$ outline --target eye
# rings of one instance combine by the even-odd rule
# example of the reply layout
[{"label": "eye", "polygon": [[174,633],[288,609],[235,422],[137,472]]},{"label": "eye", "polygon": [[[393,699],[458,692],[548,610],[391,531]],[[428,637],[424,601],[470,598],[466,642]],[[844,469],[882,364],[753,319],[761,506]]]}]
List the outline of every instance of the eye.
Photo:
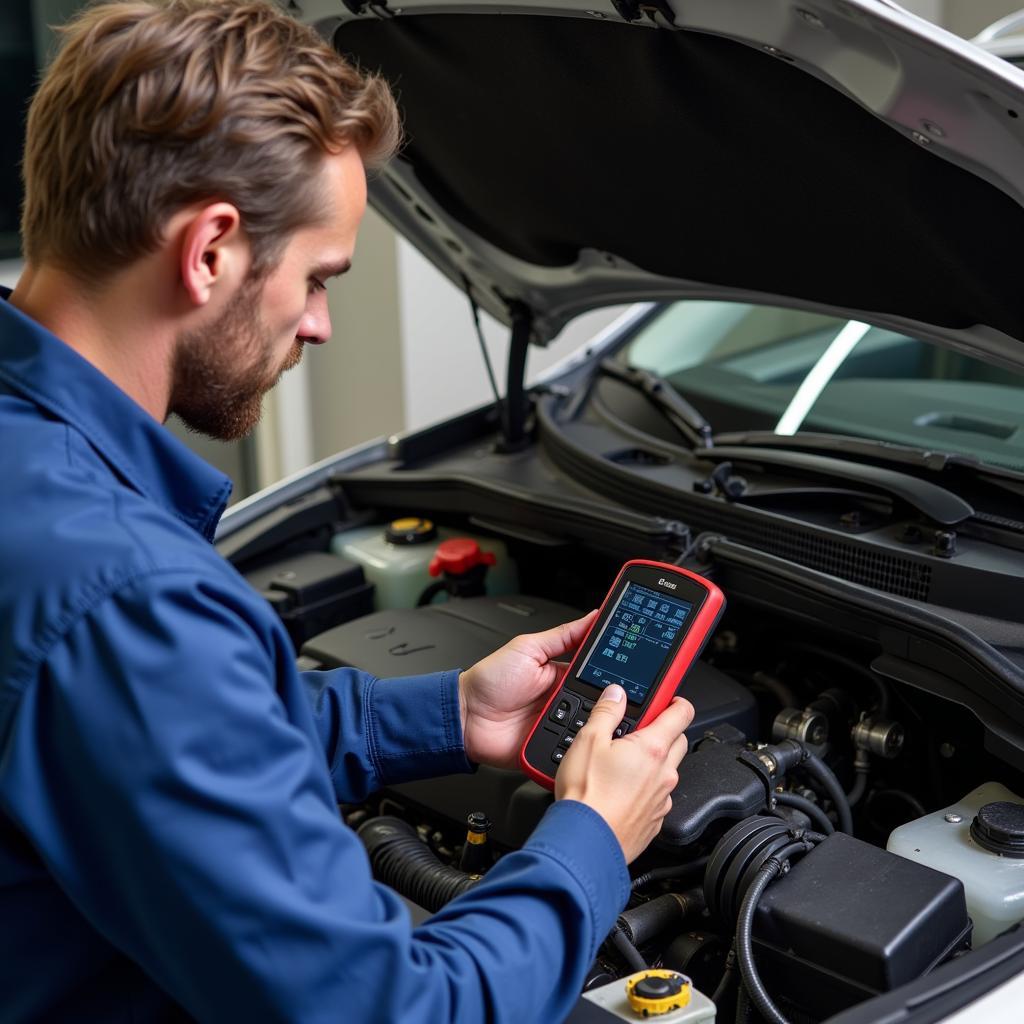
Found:
[{"label": "eye", "polygon": [[314,293],[327,290],[324,282],[312,276],[309,283],[309,292]]}]

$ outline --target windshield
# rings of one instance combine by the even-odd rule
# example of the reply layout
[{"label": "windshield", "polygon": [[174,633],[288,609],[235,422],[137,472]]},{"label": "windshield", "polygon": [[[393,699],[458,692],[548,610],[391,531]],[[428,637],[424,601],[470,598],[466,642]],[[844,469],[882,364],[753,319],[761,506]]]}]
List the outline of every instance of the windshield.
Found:
[{"label": "windshield", "polygon": [[716,433],[765,429],[788,435],[806,431],[837,434],[893,442],[924,449],[966,454],[1013,469],[1024,469],[1024,430],[1020,429],[1024,402],[1024,376],[923,340],[855,321],[790,309],[733,302],[687,300],[668,305],[636,334],[624,354],[629,364],[661,375],[710,420]]}]

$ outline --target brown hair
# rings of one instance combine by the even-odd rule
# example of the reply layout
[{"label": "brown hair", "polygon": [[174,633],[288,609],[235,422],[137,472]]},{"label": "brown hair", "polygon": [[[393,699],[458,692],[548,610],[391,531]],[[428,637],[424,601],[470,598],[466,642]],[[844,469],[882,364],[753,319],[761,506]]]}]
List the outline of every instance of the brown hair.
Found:
[{"label": "brown hair", "polygon": [[323,198],[309,184],[322,156],[354,143],[367,165],[379,165],[394,152],[400,137],[399,115],[387,86],[379,77],[364,75],[339,56],[318,34],[260,0],[123,0],[89,6],[61,30],[64,39],[34,98],[29,111],[23,171],[25,190],[22,226],[25,255],[30,263],[52,262],[85,281],[97,281],[156,248],[168,216],[189,203],[220,198],[236,205],[253,249],[253,274],[261,274],[295,229],[315,221]]}]

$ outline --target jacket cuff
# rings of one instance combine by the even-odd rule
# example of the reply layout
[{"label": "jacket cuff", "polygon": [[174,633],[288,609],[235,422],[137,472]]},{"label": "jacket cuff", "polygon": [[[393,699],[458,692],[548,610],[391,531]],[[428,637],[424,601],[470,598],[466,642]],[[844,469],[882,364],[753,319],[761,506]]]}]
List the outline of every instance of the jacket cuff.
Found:
[{"label": "jacket cuff", "polygon": [[525,845],[530,849],[542,851],[559,862],[574,875],[589,904],[595,938],[595,949],[607,935],[629,899],[631,880],[620,844],[606,821],[588,805],[572,800],[560,800],[553,803]]},{"label": "jacket cuff", "polygon": [[391,784],[450,774],[471,772],[475,769],[465,756],[458,693],[459,670],[424,675],[371,680],[366,694],[366,711],[368,722],[369,753],[380,784]]}]

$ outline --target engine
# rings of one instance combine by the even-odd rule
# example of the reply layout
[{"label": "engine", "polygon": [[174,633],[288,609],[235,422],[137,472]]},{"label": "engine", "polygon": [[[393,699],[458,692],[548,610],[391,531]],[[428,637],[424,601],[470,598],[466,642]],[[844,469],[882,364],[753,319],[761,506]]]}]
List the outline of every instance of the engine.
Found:
[{"label": "engine", "polygon": [[[767,1020],[820,1021],[928,974],[1016,923],[1024,884],[993,885],[997,859],[1024,855],[1024,811],[1018,774],[985,751],[980,725],[955,704],[892,684],[871,670],[868,653],[821,635],[802,636],[798,624],[735,607],[680,688],[697,709],[672,808],[656,841],[633,866],[632,897],[591,970],[586,987],[598,997],[612,981],[654,968],[678,974],[713,1001],[720,1021],[747,1021],[754,1010]],[[537,560],[520,551],[515,591],[488,595],[481,586],[423,606],[383,607],[369,613],[363,580],[347,577],[341,589],[356,616],[318,633],[286,599],[277,598],[307,667],[355,666],[386,678],[470,665],[519,633],[541,630],[579,616],[578,606],[591,607],[612,573],[594,572],[592,590],[584,574]],[[366,845],[376,876],[405,896],[420,919],[473,885],[499,857],[523,844],[553,797],[518,773],[482,767],[476,773],[391,786],[363,805],[341,808]],[[283,570],[273,565],[263,571],[263,586]]]}]

